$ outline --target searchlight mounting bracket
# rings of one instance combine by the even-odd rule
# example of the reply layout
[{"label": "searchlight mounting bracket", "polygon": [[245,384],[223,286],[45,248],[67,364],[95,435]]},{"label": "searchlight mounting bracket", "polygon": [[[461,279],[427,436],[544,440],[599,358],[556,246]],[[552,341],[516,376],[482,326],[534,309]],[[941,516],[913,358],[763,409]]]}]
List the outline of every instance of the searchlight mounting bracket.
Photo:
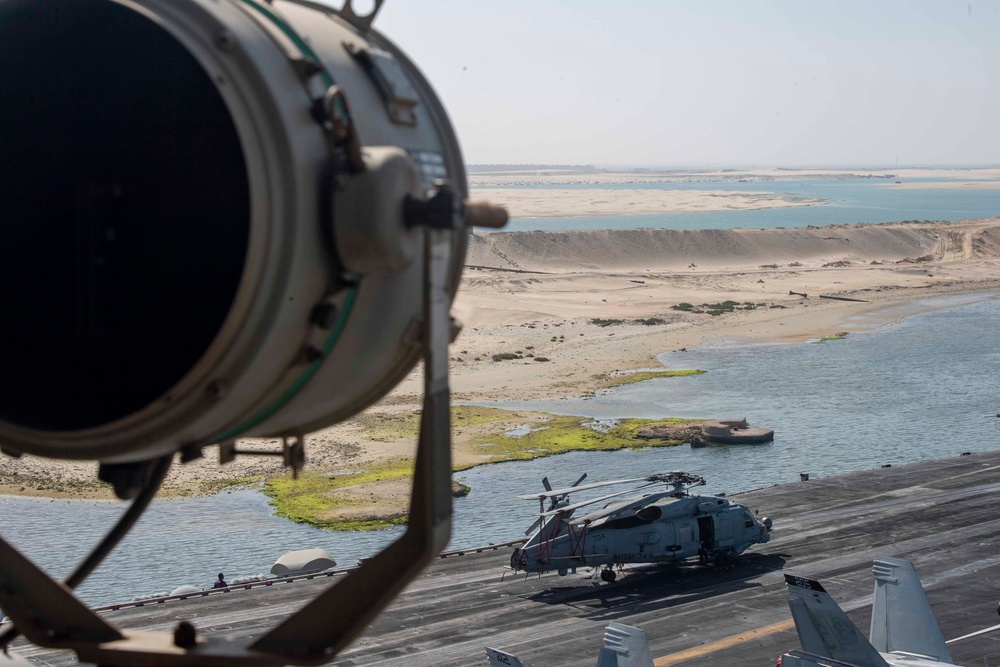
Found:
[{"label": "searchlight mounting bracket", "polygon": [[373,23],[385,0],[373,0],[373,6],[368,14],[359,15],[354,9],[352,0],[345,0],[341,9],[313,0],[288,0],[294,3],[312,8],[325,13],[337,16],[352,26],[362,35],[366,35],[370,30]]}]

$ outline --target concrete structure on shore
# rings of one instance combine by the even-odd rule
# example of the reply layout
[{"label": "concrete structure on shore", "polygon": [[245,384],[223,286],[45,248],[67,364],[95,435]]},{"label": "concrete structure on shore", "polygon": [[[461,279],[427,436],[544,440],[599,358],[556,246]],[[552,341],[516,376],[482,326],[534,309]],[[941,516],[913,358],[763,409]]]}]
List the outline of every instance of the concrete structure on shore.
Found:
[{"label": "concrete structure on shore", "polygon": [[692,441],[692,446],[700,446],[706,444],[754,444],[772,441],[774,437],[773,429],[754,427],[749,427],[745,419],[729,419],[708,421],[701,424],[702,437],[699,442]]}]

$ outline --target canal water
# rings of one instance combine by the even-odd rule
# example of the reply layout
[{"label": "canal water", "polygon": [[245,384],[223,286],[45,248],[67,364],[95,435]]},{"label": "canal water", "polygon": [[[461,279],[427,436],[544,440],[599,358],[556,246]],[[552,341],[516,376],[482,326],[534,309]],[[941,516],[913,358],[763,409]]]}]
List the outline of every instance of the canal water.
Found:
[{"label": "canal water", "polygon": [[[757,345],[729,344],[661,355],[667,368],[703,368],[705,375],[653,380],[612,390],[589,399],[492,403],[500,407],[521,408],[610,419],[625,417],[747,418],[752,425],[775,428],[775,441],[765,445],[693,448],[686,446],[638,451],[572,453],[530,461],[485,465],[456,475],[473,490],[455,503],[454,549],[516,539],[531,522],[538,505],[514,496],[540,490],[545,475],[556,485],[568,485],[586,471],[591,482],[682,469],[708,478],[707,492],[735,492],[798,480],[802,471],[816,477],[996,449],[1000,446],[1000,419],[983,416],[1000,412],[1000,294],[978,294],[936,298],[921,305],[932,310],[903,318],[894,325],[851,334],[839,341]],[[208,587],[220,570],[229,577],[267,572],[276,557],[289,550],[322,547],[345,566],[376,552],[401,533],[401,529],[364,533],[331,533],[274,517],[265,497],[257,490],[241,490],[195,499],[158,500],[114,554],[79,590],[85,602],[94,605],[126,601],[135,595],[170,590],[184,584]],[[57,577],[66,573],[124,508],[117,502],[39,500],[0,496],[0,534]],[[761,514],[771,515],[780,526],[781,507],[760,507]],[[859,319],[851,328],[866,328]]]}]

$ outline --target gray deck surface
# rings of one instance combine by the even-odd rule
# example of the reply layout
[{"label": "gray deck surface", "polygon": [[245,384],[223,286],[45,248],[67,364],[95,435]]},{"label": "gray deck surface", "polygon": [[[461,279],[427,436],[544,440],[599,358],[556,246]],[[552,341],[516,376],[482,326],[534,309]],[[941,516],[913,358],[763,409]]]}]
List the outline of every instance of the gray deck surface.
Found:
[{"label": "gray deck surface", "polygon": [[[333,662],[339,665],[485,665],[484,643],[514,653],[528,666],[594,665],[605,626],[611,620],[643,628],[657,665],[771,666],[782,651],[799,646],[786,604],[783,570],[819,579],[867,635],[872,592],[871,563],[876,554],[914,560],[946,640],[998,623],[997,609],[1000,587],[1000,451],[770,487],[733,497],[775,520],[772,541],[743,555],[737,568],[719,572],[696,566],[627,568],[614,584],[597,583],[587,574],[502,577],[510,549],[448,558],[434,563],[377,621],[366,634]],[[169,631],[179,619],[190,619],[202,633],[259,634],[331,583],[323,578],[108,613],[107,618],[122,627]],[[951,645],[955,662],[972,667],[1000,666],[999,633]],[[17,653],[46,664],[69,664],[69,653],[32,648],[18,641]]]}]

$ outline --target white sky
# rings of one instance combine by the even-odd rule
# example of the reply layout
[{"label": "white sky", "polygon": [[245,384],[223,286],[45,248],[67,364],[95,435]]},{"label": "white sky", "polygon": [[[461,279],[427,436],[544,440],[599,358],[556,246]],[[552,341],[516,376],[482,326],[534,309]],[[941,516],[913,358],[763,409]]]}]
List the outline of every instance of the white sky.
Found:
[{"label": "white sky", "polygon": [[902,1],[814,1],[523,0],[387,0],[375,26],[409,54],[433,84],[450,113],[469,163],[516,163],[693,166],[758,166],[885,165],[964,164],[1000,164],[1000,2]]}]

